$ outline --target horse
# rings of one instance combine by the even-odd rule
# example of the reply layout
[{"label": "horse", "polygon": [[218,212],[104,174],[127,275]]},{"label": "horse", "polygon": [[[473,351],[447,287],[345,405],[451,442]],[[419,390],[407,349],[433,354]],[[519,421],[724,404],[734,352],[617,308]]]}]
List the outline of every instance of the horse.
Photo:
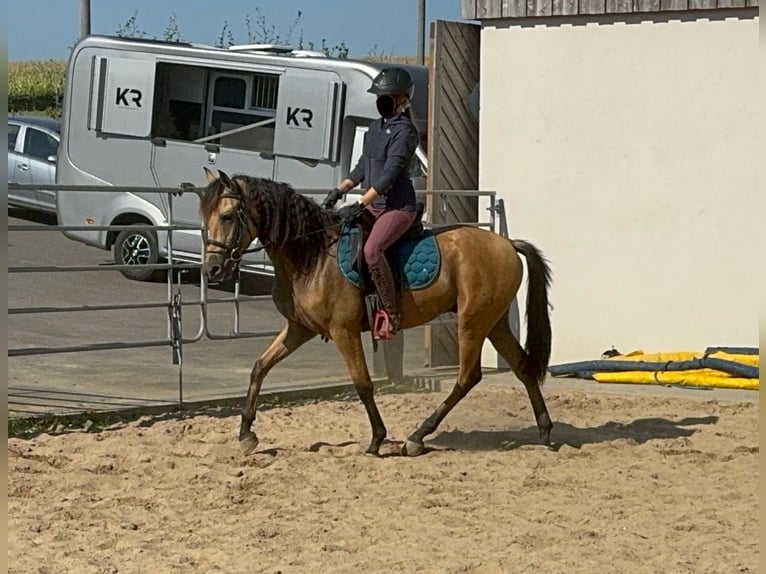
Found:
[{"label": "horse", "polygon": [[[274,265],[273,302],[287,323],[254,364],[241,417],[238,442],[245,454],[255,451],[259,441],[252,427],[256,417],[256,405],[262,384],[270,369],[316,336],[333,341],[343,358],[356,391],[368,415],[372,437],[366,453],[377,456],[388,433],[377,406],[362,343],[362,334],[369,329],[363,290],[349,282],[339,269],[336,257],[342,222],[337,212],[326,210],[285,183],[244,175],[229,176],[220,170],[217,176],[204,167],[207,183],[199,203],[205,231],[204,271],[209,282],[221,282],[231,277],[249,245],[257,238]],[[457,379],[448,397],[410,434],[400,449],[402,455],[417,456],[425,451],[424,438],[436,431],[440,423],[482,378],[480,358],[483,341],[488,339],[524,385],[530,399],[542,443],[549,446],[552,423],[541,390],[551,352],[551,330],[548,295],[552,275],[547,261],[538,249],[527,241],[505,238],[493,232],[463,223],[434,231],[442,263],[435,281],[425,288],[400,292],[401,330],[422,325],[447,312],[456,312],[459,362]],[[523,348],[510,329],[507,315],[525,274],[519,254],[525,257],[529,274],[526,306],[527,338]]]}]

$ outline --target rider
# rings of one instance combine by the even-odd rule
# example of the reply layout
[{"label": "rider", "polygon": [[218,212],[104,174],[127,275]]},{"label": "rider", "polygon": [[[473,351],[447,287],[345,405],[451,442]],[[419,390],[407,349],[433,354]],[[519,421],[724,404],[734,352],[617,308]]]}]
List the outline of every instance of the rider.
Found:
[{"label": "rider", "polygon": [[408,165],[419,143],[419,136],[409,111],[414,85],[411,75],[402,67],[390,67],[382,70],[374,79],[368,91],[377,96],[376,105],[381,117],[370,125],[364,141],[362,154],[356,166],[324,200],[323,207],[330,209],[346,193],[362,182],[366,191],[357,203],[343,207],[340,211],[345,223],[354,223],[366,209],[373,214],[375,221],[364,246],[364,256],[380,301],[389,318],[390,331],[384,338],[390,338],[399,329],[400,319],[393,276],[384,252],[409,229],[415,219],[417,210],[415,190],[408,170]]}]

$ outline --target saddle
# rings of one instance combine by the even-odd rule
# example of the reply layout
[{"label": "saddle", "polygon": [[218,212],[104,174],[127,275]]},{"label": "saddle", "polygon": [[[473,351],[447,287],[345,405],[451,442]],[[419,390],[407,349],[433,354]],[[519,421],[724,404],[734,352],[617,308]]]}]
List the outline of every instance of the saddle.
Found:
[{"label": "saddle", "polygon": [[[421,289],[431,284],[438,274],[440,266],[440,254],[433,232],[425,229],[422,220],[425,205],[420,201],[417,206],[417,214],[411,226],[385,253],[397,287],[397,291]],[[365,295],[375,295],[375,289],[365,263],[363,253],[364,242],[371,230],[375,220],[371,213],[365,211],[355,225],[344,226],[338,243],[337,254],[338,265],[342,273],[349,282],[362,289]]]}]

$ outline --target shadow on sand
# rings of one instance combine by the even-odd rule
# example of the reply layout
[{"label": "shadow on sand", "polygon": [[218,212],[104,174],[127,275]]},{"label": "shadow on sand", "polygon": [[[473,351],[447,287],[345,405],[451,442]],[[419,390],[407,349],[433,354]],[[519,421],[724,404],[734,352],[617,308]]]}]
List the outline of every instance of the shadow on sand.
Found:
[{"label": "shadow on sand", "polygon": [[[553,450],[557,450],[565,445],[579,449],[585,445],[609,442],[620,439],[631,439],[639,445],[651,440],[689,437],[697,431],[696,426],[716,424],[718,416],[705,417],[688,417],[675,421],[663,418],[643,418],[628,423],[608,422],[596,427],[579,427],[561,422],[554,423],[552,434]],[[511,450],[522,446],[540,444],[537,427],[528,427],[521,430],[497,431],[465,431],[456,430],[443,432],[427,442],[429,447],[473,451]]]}]

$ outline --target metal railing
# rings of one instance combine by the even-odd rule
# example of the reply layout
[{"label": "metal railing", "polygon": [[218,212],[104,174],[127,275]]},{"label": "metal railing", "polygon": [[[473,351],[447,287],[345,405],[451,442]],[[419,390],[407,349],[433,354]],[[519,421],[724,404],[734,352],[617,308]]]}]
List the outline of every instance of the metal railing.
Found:
[{"label": "metal railing", "polygon": [[[49,226],[8,224],[9,233],[25,231],[118,231],[124,230],[166,232],[167,261],[163,263],[147,264],[140,266],[146,269],[167,270],[165,300],[130,303],[30,306],[8,307],[8,315],[83,313],[107,311],[127,311],[141,309],[165,309],[167,316],[167,333],[165,338],[145,339],[130,341],[106,341],[69,345],[8,347],[8,357],[15,357],[48,354],[97,351],[168,346],[172,351],[172,363],[178,367],[178,402],[183,403],[183,347],[205,339],[216,340],[274,337],[280,330],[241,331],[241,304],[253,301],[271,301],[271,295],[243,295],[240,289],[240,277],[236,278],[232,296],[210,298],[206,276],[202,271],[202,257],[197,261],[188,262],[188,254],[184,254],[184,261],[177,259],[173,241],[173,231],[200,231],[200,254],[204,253],[204,225],[201,221],[195,224],[174,224],[173,201],[179,194],[192,193],[200,197],[203,190],[186,184],[170,188],[142,187],[52,185],[48,186],[8,184],[9,190],[49,190],[58,193],[84,192],[97,193],[154,193],[167,195],[167,225],[63,225]],[[490,229],[507,237],[507,229],[503,201],[496,198],[495,192],[470,190],[417,191],[420,199],[430,195],[441,199],[438,203],[442,220],[447,216],[447,200],[451,197],[471,196],[488,198],[488,220],[462,223]],[[101,272],[137,269],[137,265],[11,265],[9,260],[8,274]],[[233,328],[227,334],[212,332],[208,314],[209,306],[216,304],[233,304]],[[200,272],[200,285],[199,298],[184,302],[181,287],[183,275],[190,271]],[[193,307],[199,310],[199,329],[191,336],[184,337],[182,327],[183,307]],[[321,196],[328,191],[321,189],[299,189],[302,194]],[[424,223],[426,228],[436,229],[443,225],[432,224],[433,214],[427,214]],[[264,269],[259,266],[255,272],[263,273]]]}]

